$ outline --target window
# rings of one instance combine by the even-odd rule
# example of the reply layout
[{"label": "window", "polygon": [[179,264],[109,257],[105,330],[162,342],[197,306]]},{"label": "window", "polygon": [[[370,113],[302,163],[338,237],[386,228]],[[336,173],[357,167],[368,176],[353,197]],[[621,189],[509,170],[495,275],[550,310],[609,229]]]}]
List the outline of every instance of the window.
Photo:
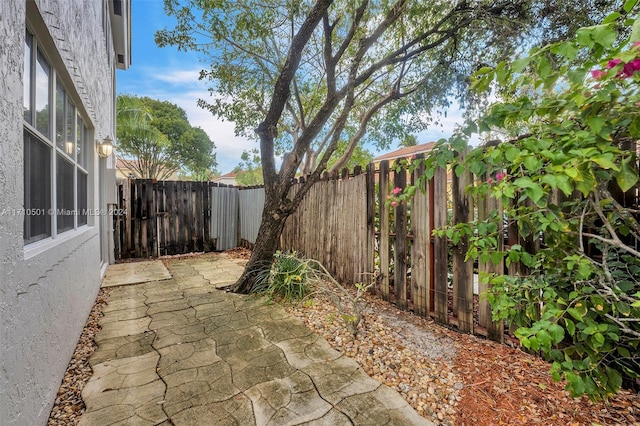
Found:
[{"label": "window", "polygon": [[24,242],[28,244],[75,229],[88,223],[88,195],[87,146],[89,132],[72,99],[38,45],[38,39],[27,31],[25,41],[24,80],[24,203],[25,210],[24,231]]},{"label": "window", "polygon": [[26,244],[34,242],[51,236],[51,217],[50,213],[51,205],[51,147],[33,136],[25,130],[24,135],[24,200],[25,206],[24,239]]}]

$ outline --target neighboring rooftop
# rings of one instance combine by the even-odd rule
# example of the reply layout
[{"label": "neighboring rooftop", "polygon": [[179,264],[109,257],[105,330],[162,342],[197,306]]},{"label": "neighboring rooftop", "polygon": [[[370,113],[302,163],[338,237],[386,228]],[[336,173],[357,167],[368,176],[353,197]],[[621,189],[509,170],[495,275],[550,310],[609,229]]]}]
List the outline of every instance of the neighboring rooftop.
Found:
[{"label": "neighboring rooftop", "polygon": [[419,154],[429,152],[435,146],[435,142],[428,142],[426,143],[407,147],[403,147],[393,151],[384,154],[378,157],[374,158],[374,162],[379,162],[383,160],[391,160],[399,158],[408,157]]}]

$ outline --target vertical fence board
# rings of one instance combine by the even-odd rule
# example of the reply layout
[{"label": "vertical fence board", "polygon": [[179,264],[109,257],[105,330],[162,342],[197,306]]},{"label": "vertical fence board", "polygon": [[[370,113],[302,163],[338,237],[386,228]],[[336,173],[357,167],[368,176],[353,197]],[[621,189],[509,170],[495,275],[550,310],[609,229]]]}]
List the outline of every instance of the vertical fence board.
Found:
[{"label": "vertical fence board", "polygon": [[[394,275],[394,293],[397,306],[401,309],[407,309],[407,211],[407,205],[404,203],[399,203],[395,208],[395,228]],[[394,172],[394,188],[404,189],[406,185],[407,175],[406,171]]]},{"label": "vertical fence board", "polygon": [[[469,261],[465,260],[469,245],[469,236],[464,234],[453,248],[453,313],[457,317],[459,330],[466,333],[473,333],[473,295],[473,258]],[[467,223],[473,219],[473,198],[465,193],[466,187],[472,183],[472,177],[470,172],[466,167],[460,176],[453,172],[452,179],[453,211],[453,224]],[[459,153],[459,160],[464,161],[464,153]]]},{"label": "vertical fence board", "polygon": [[[429,312],[429,282],[428,264],[430,247],[430,234],[428,200],[428,196],[426,182],[423,182],[419,187],[412,201],[411,221],[412,233],[414,237],[411,249],[411,280],[412,298],[415,314],[422,316],[427,316]],[[414,184],[417,184],[420,177],[424,174],[425,167],[422,163],[413,173],[413,178]]]},{"label": "vertical fence board", "polygon": [[[444,324],[448,324],[448,250],[448,242],[446,237],[435,237],[434,243],[434,313],[437,321]],[[447,222],[447,170],[443,168],[438,168],[435,172],[433,181],[434,195],[433,213],[434,217],[434,228],[439,228],[445,226]]]},{"label": "vertical fence board", "polygon": [[[503,264],[501,261],[497,266],[490,261],[485,262],[478,261],[478,269],[481,276],[478,283],[479,290],[478,325],[486,329],[488,339],[499,342],[504,342],[504,325],[502,321],[494,322],[492,320],[491,308],[488,300],[484,296],[490,289],[489,283],[482,277],[487,274],[503,274]],[[482,197],[478,200],[478,221],[480,222],[489,218],[492,211],[497,211],[498,243],[498,251],[503,250],[504,242],[504,233],[502,215],[502,208],[499,200],[488,196]],[[490,175],[485,175],[486,180]]]},{"label": "vertical fence board", "polygon": [[369,284],[372,282],[375,265],[374,255],[375,245],[375,199],[376,195],[375,188],[375,163],[371,163],[366,167],[366,172],[367,216],[367,239],[364,252],[366,257],[365,261],[367,277],[366,278],[366,283]]},{"label": "vertical fence board", "polygon": [[378,249],[379,251],[381,278],[381,289],[382,298],[387,301],[389,300],[389,287],[390,283],[389,270],[389,235],[390,229],[389,212],[389,208],[386,203],[389,192],[389,164],[387,160],[380,162],[379,171],[379,214],[380,226],[379,245]]}]

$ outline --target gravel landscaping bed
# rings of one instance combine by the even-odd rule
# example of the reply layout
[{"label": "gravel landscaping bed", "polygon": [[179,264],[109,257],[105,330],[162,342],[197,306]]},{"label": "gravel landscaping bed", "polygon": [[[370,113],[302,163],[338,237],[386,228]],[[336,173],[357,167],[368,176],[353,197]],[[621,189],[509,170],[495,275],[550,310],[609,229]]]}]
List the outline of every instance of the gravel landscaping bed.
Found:
[{"label": "gravel landscaping bed", "polygon": [[81,396],[82,391],[93,373],[88,361],[90,357],[97,348],[94,338],[100,329],[97,321],[103,316],[102,310],[106,303],[109,293],[108,289],[100,289],[98,295],[82,332],[71,360],[68,365],[48,421],[47,426],[61,425],[76,425],[81,415],[85,410],[85,405]]}]

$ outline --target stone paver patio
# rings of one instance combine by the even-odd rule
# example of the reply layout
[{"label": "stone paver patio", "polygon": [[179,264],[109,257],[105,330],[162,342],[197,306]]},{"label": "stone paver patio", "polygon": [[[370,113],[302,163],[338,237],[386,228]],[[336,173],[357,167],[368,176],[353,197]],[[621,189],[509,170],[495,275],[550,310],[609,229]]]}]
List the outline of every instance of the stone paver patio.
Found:
[{"label": "stone paver patio", "polygon": [[[79,423],[88,426],[113,425],[423,425],[434,425],[417,414],[399,394],[371,378],[351,359],[332,349],[324,339],[315,334],[277,305],[267,305],[260,299],[228,293],[215,289],[232,283],[242,271],[239,261],[219,254],[167,261],[170,279],[164,274],[152,281],[126,285],[113,284],[101,323],[102,329],[95,338],[99,348],[90,359],[94,374],[82,392],[87,409]],[[144,269],[154,274],[161,265],[142,262],[127,265],[141,265],[134,273],[144,278]],[[130,281],[124,274],[122,283]]]}]

